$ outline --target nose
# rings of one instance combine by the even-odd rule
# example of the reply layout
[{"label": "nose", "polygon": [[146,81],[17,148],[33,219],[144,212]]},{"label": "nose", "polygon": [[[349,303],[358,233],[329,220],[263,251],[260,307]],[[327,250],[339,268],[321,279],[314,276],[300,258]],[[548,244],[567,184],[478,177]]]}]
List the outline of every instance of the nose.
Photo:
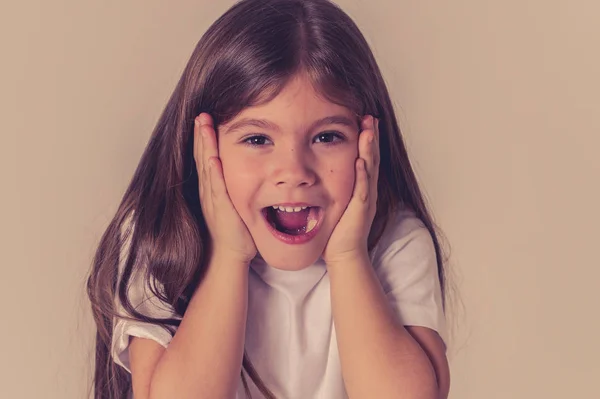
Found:
[{"label": "nose", "polygon": [[309,187],[315,184],[317,177],[314,167],[315,163],[310,154],[306,151],[301,150],[297,147],[293,147],[281,152],[277,158],[272,177],[276,186],[292,188],[301,187]]}]

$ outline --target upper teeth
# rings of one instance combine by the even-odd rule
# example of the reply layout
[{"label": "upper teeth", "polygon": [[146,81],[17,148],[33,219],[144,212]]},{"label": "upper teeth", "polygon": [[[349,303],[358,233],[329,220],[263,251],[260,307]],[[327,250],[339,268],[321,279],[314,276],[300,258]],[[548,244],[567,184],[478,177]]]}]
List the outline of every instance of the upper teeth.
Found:
[{"label": "upper teeth", "polygon": [[289,207],[277,206],[273,206],[274,209],[279,210],[285,212],[298,212],[302,210],[304,210],[308,208],[307,206],[297,207]]}]

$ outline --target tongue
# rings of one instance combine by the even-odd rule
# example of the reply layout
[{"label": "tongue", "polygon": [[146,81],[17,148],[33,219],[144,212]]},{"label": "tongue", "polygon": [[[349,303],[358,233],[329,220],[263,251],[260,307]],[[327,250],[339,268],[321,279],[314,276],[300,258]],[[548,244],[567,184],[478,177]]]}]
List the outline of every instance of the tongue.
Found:
[{"label": "tongue", "polygon": [[296,212],[287,212],[276,210],[275,215],[277,223],[279,226],[287,230],[297,230],[306,227],[309,214],[309,208]]}]

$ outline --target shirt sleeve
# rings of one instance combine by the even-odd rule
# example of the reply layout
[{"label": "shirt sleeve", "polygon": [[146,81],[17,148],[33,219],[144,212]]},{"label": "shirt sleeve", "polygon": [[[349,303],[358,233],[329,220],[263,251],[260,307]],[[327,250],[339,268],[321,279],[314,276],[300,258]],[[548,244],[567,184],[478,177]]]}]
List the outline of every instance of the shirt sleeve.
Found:
[{"label": "shirt sleeve", "polygon": [[[116,316],[113,320],[113,330],[111,350],[111,355],[114,361],[130,373],[129,345],[131,337],[139,337],[153,340],[166,348],[173,337],[164,327],[159,325],[140,321],[134,321]],[[181,319],[170,305],[159,299],[152,291],[149,283],[145,281],[142,270],[138,269],[132,273],[128,290],[128,298],[137,311],[147,316],[157,318],[168,318]],[[132,232],[124,245],[119,258],[119,278],[121,276],[130,247]],[[117,297],[114,301],[118,315],[128,315]],[[157,289],[163,289],[157,284]]]},{"label": "shirt sleeve", "polygon": [[373,264],[389,302],[404,326],[420,326],[430,328],[438,333],[446,345],[448,345],[446,321],[442,303],[441,285],[439,280],[435,248],[431,234],[421,221],[410,213],[403,212],[387,230],[380,242],[373,258]]}]

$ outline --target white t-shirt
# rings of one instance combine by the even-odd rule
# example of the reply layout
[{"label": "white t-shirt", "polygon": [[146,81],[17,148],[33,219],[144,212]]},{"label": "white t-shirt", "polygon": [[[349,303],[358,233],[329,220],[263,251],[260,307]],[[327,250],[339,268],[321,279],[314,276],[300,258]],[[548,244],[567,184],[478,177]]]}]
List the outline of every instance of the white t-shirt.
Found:
[{"label": "white t-shirt", "polygon": [[[286,271],[274,268],[258,258],[250,263],[248,310],[245,344],[247,354],[264,383],[278,399],[296,399],[319,398],[328,399],[347,398],[343,381],[330,300],[330,280],[322,260],[300,271]],[[436,255],[430,233],[412,212],[403,210],[389,224],[377,247],[371,252],[371,260],[391,306],[405,325],[427,327],[437,332],[446,344],[447,334],[437,270]],[[113,332],[112,355],[115,362],[129,371],[128,345],[131,336],[153,339],[166,348],[171,340],[170,334],[159,326],[117,318]],[[142,313],[158,317],[175,317],[172,308],[152,295],[149,290],[133,286],[130,292],[131,301]],[[247,378],[253,398],[262,397],[251,379]],[[236,399],[246,398],[245,392],[240,378]]]}]

